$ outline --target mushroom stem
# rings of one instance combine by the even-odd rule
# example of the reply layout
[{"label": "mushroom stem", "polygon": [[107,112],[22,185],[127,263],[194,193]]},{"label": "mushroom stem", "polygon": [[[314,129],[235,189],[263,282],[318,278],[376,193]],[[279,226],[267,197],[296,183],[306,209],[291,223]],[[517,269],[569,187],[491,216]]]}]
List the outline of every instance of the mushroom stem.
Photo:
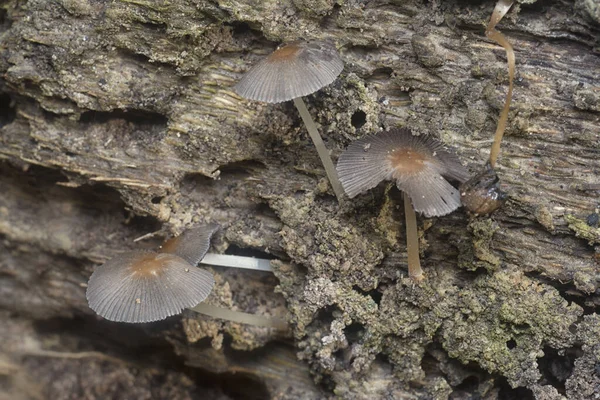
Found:
[{"label": "mushroom stem", "polygon": [[504,106],[499,118],[493,144],[491,148],[489,162],[492,168],[494,168],[500,151],[503,135],[506,127],[513,89],[513,83],[515,72],[515,56],[513,48],[503,35],[494,28],[497,24],[509,10],[513,3],[513,0],[499,0],[495,7],[486,30],[486,34],[490,39],[494,40],[502,46],[505,50],[507,55],[509,84]]},{"label": "mushroom stem", "polygon": [[408,271],[410,277],[415,280],[421,280],[424,278],[423,271],[420,264],[419,253],[418,231],[417,226],[416,215],[409,196],[403,192],[404,203],[406,223],[407,243]]},{"label": "mushroom stem", "polygon": [[269,259],[259,259],[259,258],[219,254],[207,253],[200,262],[202,264],[206,264],[216,266],[230,267],[266,271],[272,272],[272,270]]},{"label": "mushroom stem", "polygon": [[328,151],[323,141],[311,116],[307,109],[305,104],[301,97],[293,99],[294,104],[298,110],[303,121],[316,148],[319,156],[322,162],[333,190],[339,202],[343,197],[344,191],[338,177],[336,169],[332,161]]},{"label": "mushroom stem", "polygon": [[283,319],[274,317],[275,318],[270,318],[253,314],[235,311],[229,309],[218,307],[205,303],[201,303],[196,306],[189,309],[195,312],[215,318],[218,318],[238,323],[247,324],[257,326],[273,328],[281,330],[287,330],[287,324]]}]

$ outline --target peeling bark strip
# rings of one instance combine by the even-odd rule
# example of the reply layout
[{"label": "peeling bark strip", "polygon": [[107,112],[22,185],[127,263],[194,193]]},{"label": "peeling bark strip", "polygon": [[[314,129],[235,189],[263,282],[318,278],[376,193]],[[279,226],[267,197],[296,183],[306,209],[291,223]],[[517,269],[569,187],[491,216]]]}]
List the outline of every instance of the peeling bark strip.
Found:
[{"label": "peeling bark strip", "polygon": [[[517,62],[514,93],[497,172],[510,200],[490,217],[469,218],[464,211],[424,221],[419,227],[421,258],[429,277],[419,286],[406,277],[406,252],[401,193],[381,186],[340,206],[327,191],[326,176],[295,111],[286,104],[267,106],[242,100],[231,89],[247,69],[282,44],[299,39],[332,40],[341,50],[345,73],[322,92],[307,97],[307,106],[335,159],[350,142],[385,128],[406,126],[419,134],[429,133],[454,149],[472,174],[484,164],[508,86],[505,50],[485,37],[485,26],[496,2],[421,1],[335,2],[327,0],[242,1],[10,0],[0,5],[0,309],[0,357],[3,388],[9,398],[111,398],[117,386],[123,398],[239,398],[249,394],[262,398],[319,399],[331,396],[359,399],[399,398],[458,399],[478,396],[485,398],[590,399],[600,384],[595,367],[600,361],[599,277],[600,119],[600,14],[597,0],[517,2],[497,26],[514,48]],[[275,275],[214,267],[215,285],[209,304],[267,318],[291,314],[292,339],[275,330],[216,320],[190,312],[154,326],[128,328],[95,319],[85,300],[85,283],[95,266],[123,251],[141,247],[155,248],[162,240],[195,224],[215,222],[224,227],[212,242],[218,252],[272,260]],[[109,358],[65,356],[104,353]],[[247,387],[247,393],[234,393],[234,387]]]}]

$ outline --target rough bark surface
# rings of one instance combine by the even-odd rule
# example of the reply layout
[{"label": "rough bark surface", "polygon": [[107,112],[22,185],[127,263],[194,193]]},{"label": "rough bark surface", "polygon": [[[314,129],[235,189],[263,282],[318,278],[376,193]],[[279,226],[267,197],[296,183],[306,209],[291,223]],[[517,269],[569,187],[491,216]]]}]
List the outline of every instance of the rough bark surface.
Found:
[{"label": "rough bark surface", "polygon": [[[387,127],[408,126],[418,133],[429,132],[454,148],[472,173],[484,164],[507,87],[505,50],[485,38],[484,28],[494,6],[494,1],[214,0],[7,0],[0,2],[0,192],[0,392],[10,398],[59,399],[154,398],[401,399],[591,399],[600,394],[600,230],[597,223],[600,204],[600,3],[596,0],[520,2],[498,26],[516,48],[517,74],[509,125],[497,171],[511,200],[491,217],[472,217],[461,209],[446,217],[419,220],[423,263],[428,278],[416,285],[406,277],[406,253],[401,195],[385,185],[338,206],[301,121],[291,103],[269,105],[246,101],[232,92],[232,86],[252,64],[284,42],[300,38],[334,40],[347,66],[336,82],[306,100],[335,158],[350,141]],[[137,326],[110,323],[92,314],[85,301],[85,284],[94,267],[125,249],[157,246],[162,239],[201,222],[217,222],[223,227],[213,242],[213,251],[273,257],[274,274],[212,268],[218,284],[209,301],[241,311],[288,318],[289,332],[219,321],[188,312],[160,323]]]}]

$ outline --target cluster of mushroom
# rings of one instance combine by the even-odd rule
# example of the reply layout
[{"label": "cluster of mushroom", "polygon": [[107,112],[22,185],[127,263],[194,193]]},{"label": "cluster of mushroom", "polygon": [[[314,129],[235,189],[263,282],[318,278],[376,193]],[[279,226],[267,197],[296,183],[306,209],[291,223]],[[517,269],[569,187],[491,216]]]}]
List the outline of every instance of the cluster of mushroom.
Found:
[{"label": "cluster of mushroom", "polygon": [[[497,176],[493,168],[499,151],[511,97],[514,72],[514,54],[510,45],[494,27],[512,6],[512,0],[499,0],[486,33],[506,48],[509,60],[509,93],[497,130],[489,161],[482,171],[469,180],[469,174],[452,151],[430,135],[415,136],[406,128],[392,129],[352,142],[339,158],[337,170],[301,97],[311,94],[332,83],[343,70],[343,62],[333,44],[317,42],[297,42],[281,47],[246,73],[235,87],[236,92],[244,98],[270,103],[276,103],[293,100],[316,148],[336,197],[341,201],[346,194],[350,199],[377,186],[383,181],[394,181],[398,189],[403,192],[406,223],[408,266],[409,276],[417,281],[425,277],[420,264],[416,212],[431,217],[449,214],[462,205],[476,214],[487,214],[498,208],[506,200],[506,194],[499,190]],[[87,297],[90,308],[105,318],[114,321],[135,323],[157,321],[179,313],[187,308],[209,315],[244,323],[281,328],[286,326],[282,320],[265,318],[218,308],[202,303],[209,295],[214,285],[214,278],[208,271],[195,267],[201,261],[209,264],[270,271],[269,261],[242,257],[219,255],[207,255],[212,235],[218,230],[218,225],[207,225],[186,231],[180,236],[169,240],[157,251],[131,251],[115,257],[96,269],[89,280]],[[445,178],[462,184],[459,190]]]},{"label": "cluster of mushroom", "polygon": [[[327,43],[305,42],[296,42],[282,47],[260,62],[247,73],[235,87],[236,93],[248,99],[272,103],[293,100],[317,149],[334,192],[340,201],[344,194],[352,198],[386,180],[394,180],[404,195],[407,235],[407,246],[409,275],[417,280],[423,277],[419,259],[418,238],[415,210],[428,217],[445,215],[453,211],[461,205],[461,194],[444,177],[463,183],[468,179],[468,173],[454,154],[446,149],[441,143],[429,135],[415,136],[406,128],[387,131],[353,142],[341,156],[336,169],[312,119],[301,97],[313,93],[334,81],[343,69],[343,63],[333,45]],[[463,189],[464,197],[469,204],[487,201],[481,189],[483,180],[478,180]]]}]

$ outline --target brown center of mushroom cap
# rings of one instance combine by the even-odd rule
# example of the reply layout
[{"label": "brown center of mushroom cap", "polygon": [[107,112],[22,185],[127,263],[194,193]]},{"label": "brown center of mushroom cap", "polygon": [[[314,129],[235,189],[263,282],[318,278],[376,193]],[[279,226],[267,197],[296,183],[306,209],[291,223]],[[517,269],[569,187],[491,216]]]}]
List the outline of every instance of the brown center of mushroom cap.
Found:
[{"label": "brown center of mushroom cap", "polygon": [[169,258],[167,254],[162,254],[148,253],[150,254],[145,254],[140,257],[134,262],[130,264],[129,268],[137,275],[148,277],[156,276],[161,275],[168,263]]},{"label": "brown center of mushroom cap", "polygon": [[425,168],[425,163],[428,158],[427,156],[410,148],[404,148],[402,149],[398,149],[392,152],[388,157],[389,160],[394,170],[394,174],[395,178],[402,176],[417,174]]},{"label": "brown center of mushroom cap", "polygon": [[301,49],[301,48],[298,44],[292,43],[281,48],[272,53],[267,59],[268,61],[277,63],[278,62],[287,61],[296,58]]}]

